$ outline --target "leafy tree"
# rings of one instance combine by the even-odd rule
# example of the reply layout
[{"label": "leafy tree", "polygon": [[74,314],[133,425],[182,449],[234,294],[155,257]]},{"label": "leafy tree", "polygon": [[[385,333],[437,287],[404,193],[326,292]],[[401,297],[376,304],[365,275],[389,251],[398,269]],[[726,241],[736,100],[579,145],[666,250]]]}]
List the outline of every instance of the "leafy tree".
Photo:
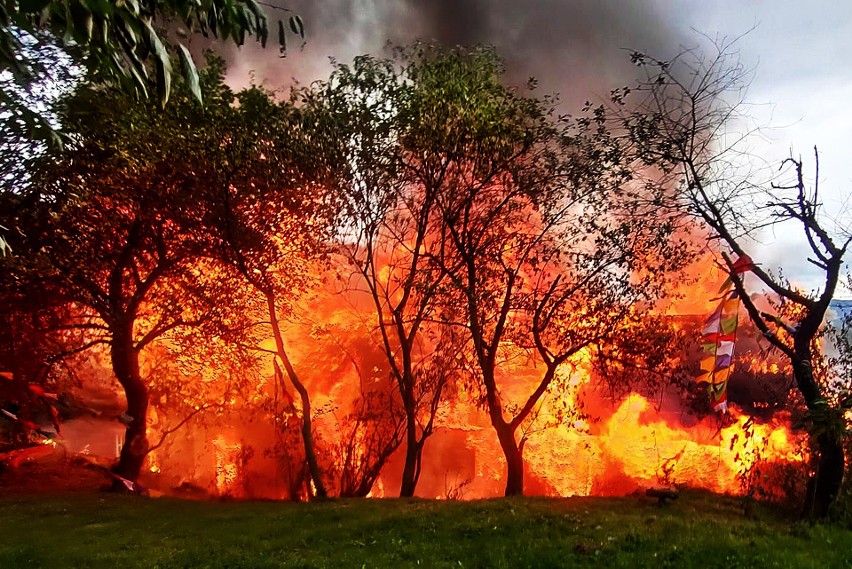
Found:
[{"label": "leafy tree", "polygon": [[433,107],[441,102],[434,85],[424,85],[419,79],[428,63],[416,54],[417,48],[397,51],[397,59],[380,60],[365,56],[357,58],[352,66],[338,65],[329,80],[302,94],[314,129],[325,134],[327,151],[343,157],[342,195],[348,220],[338,228],[339,250],[356,272],[350,282],[354,291],[365,290],[375,310],[377,342],[385,354],[405,415],[405,458],[399,495],[413,497],[421,470],[423,447],[435,428],[435,418],[446,384],[452,378],[455,359],[446,355],[458,346],[449,341],[452,336],[433,324],[445,273],[434,259],[441,256],[444,244],[436,201],[446,170],[437,153],[421,154],[416,147],[428,133],[422,126],[433,121]]},{"label": "leafy tree", "polygon": [[[674,225],[645,216],[638,196],[628,191],[631,174],[622,159],[619,143],[600,128],[594,112],[578,122],[556,117],[550,101],[523,97],[500,84],[501,62],[490,49],[452,50],[417,44],[402,53],[404,78],[390,102],[381,96],[395,73],[391,62],[357,61],[355,89],[342,93],[357,100],[351,123],[372,116],[376,128],[359,130],[354,138],[357,204],[369,203],[354,225],[362,233],[355,242],[366,249],[357,257],[377,308],[381,330],[389,329],[388,352],[398,358],[424,322],[437,319],[447,329],[466,329],[466,348],[454,352],[474,375],[507,462],[507,495],[523,493],[523,436],[518,440],[520,428],[534,417],[544,394],[553,386],[559,368],[586,346],[603,341],[640,300],[653,298],[656,279],[676,262],[666,240]],[[531,393],[518,394],[511,382],[512,360],[537,361],[543,374]],[[378,254],[391,256],[391,262],[378,263]],[[646,263],[654,259],[661,261],[649,269]]]},{"label": "leafy tree", "polygon": [[212,126],[223,113],[231,112],[229,92],[222,82],[222,67],[214,64],[201,79],[208,106],[202,110],[187,91],[163,114],[154,105],[139,106],[127,95],[110,88],[88,87],[71,96],[62,116],[74,143],[59,153],[54,152],[39,164],[27,193],[3,196],[18,204],[2,222],[21,229],[13,235],[23,254],[17,260],[19,274],[31,287],[38,287],[52,304],[75,306],[80,314],[74,325],[90,334],[91,342],[108,345],[112,368],[127,398],[125,443],[114,471],[118,476],[135,482],[148,451],[147,424],[150,388],[140,369],[140,353],[158,339],[186,327],[203,326],[225,335],[222,324],[240,319],[221,298],[238,298],[239,293],[198,260],[211,257],[207,235],[200,229],[206,210],[198,198],[207,183],[208,166],[221,142]]},{"label": "leafy tree", "polygon": [[[23,192],[30,180],[30,173],[34,164],[42,158],[49,147],[61,146],[63,139],[56,129],[57,119],[54,109],[58,99],[77,82],[78,71],[58,47],[48,46],[38,50],[28,48],[28,57],[39,64],[40,73],[30,84],[21,85],[8,73],[0,72],[0,186],[3,192]],[[0,257],[13,253],[4,236],[16,228],[2,226],[0,230]]]},{"label": "leafy tree", "polygon": [[[150,86],[155,85],[162,105],[169,99],[172,75],[172,49],[178,53],[187,85],[197,99],[202,99],[198,75],[189,49],[180,41],[171,41],[162,26],[175,28],[179,36],[199,33],[243,45],[246,36],[254,36],[265,47],[269,32],[267,19],[259,3],[254,0],[205,0],[201,2],[182,0],[154,0],[146,2],[62,2],[51,0],[24,2],[13,0],[0,7],[0,73],[9,73],[18,87],[27,88],[44,76],[56,60],[58,45],[78,63],[84,65],[91,74],[123,86],[131,93],[146,95]],[[44,117],[21,103],[18,92],[5,86],[0,91],[0,104],[37,131],[51,130]],[[299,36],[304,37],[304,27],[300,18],[294,15],[288,18],[289,29]],[[278,38],[282,52],[286,45],[285,24],[278,20]],[[148,77],[151,66],[155,71],[155,77]]]},{"label": "leafy tree", "polygon": [[247,283],[260,296],[276,348],[276,354],[301,403],[301,432],[311,479],[318,497],[327,495],[314,442],[310,394],[290,358],[281,329],[281,321],[292,309],[292,302],[308,289],[314,278],[315,264],[326,252],[325,241],[335,216],[331,184],[324,183],[330,172],[325,155],[311,143],[309,134],[300,125],[299,116],[291,105],[274,103],[264,91],[252,89],[238,95],[239,115],[230,125],[220,160],[213,164],[217,179],[208,189],[211,211],[209,229],[217,244],[217,256],[241,282]]},{"label": "leafy tree", "polygon": [[812,475],[807,494],[806,512],[808,516],[825,517],[840,488],[844,467],[842,409],[814,374],[815,364],[820,355],[813,349],[840,278],[846,252],[852,239],[846,230],[833,231],[820,199],[818,154],[814,151],[814,183],[808,184],[802,158],[789,158],[783,162],[781,173],[764,181],[749,161],[757,159],[744,151],[747,119],[742,113],[747,73],[731,50],[731,41],[714,44],[710,57],[690,49],[669,60],[660,60],[635,52],[633,61],[648,72],[636,89],[638,97],[632,112],[621,111],[618,126],[626,131],[640,161],[660,173],[659,181],[677,189],[676,206],[703,221],[720,243],[741,259],[746,258],[751,239],[761,228],[792,224],[800,229],[809,249],[807,261],[822,273],[822,284],[810,293],[803,292],[778,275],[756,264],[749,269],[760,284],[778,299],[777,309],[762,310],[748,293],[744,280],[727,254],[723,254],[726,268],[751,321],[769,343],[790,360],[797,388],[806,405],[815,447]]},{"label": "leafy tree", "polygon": [[[162,106],[168,101],[171,89],[174,53],[178,56],[188,88],[199,101],[202,97],[197,69],[190,51],[182,41],[170,39],[162,27],[175,29],[179,37],[199,33],[243,45],[246,36],[254,36],[265,47],[269,34],[268,21],[259,3],[254,0],[160,0],[120,2],[102,2],[41,0],[30,2],[13,0],[0,5],[0,130],[3,134],[4,180],[13,179],[12,170],[20,172],[20,165],[41,152],[45,143],[61,146],[63,139],[45,106],[55,94],[68,88],[68,79],[79,75],[78,65],[87,68],[90,77],[123,87],[126,92],[147,98],[149,89],[155,86]],[[292,33],[304,38],[304,24],[299,16],[291,15],[286,23]],[[278,40],[281,52],[285,52],[287,32],[283,20],[277,20]],[[0,255],[12,251],[4,235],[0,232]]]}]

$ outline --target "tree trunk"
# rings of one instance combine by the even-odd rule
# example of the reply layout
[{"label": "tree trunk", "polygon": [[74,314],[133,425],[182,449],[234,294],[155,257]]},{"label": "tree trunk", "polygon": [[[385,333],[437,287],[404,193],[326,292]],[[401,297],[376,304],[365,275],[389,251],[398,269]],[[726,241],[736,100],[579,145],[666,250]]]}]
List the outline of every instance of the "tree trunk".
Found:
[{"label": "tree trunk", "polygon": [[840,490],[844,473],[844,451],[841,441],[830,433],[824,433],[817,437],[817,449],[819,454],[815,467],[816,472],[808,483],[804,516],[811,518],[826,518]]},{"label": "tree trunk", "polygon": [[[140,375],[138,353],[133,344],[132,323],[119,326],[114,330],[111,345],[111,358],[113,370],[125,393],[127,404],[127,425],[124,442],[120,453],[119,460],[113,470],[116,475],[133,482],[137,481],[148,451],[147,430],[148,391]],[[121,482],[116,480],[114,486],[115,490],[125,488]]]},{"label": "tree trunk", "polygon": [[280,329],[274,295],[266,292],[267,305],[278,356],[281,359],[290,380],[300,397],[302,408],[301,432],[309,470],[315,489],[315,496],[319,498],[327,498],[327,491],[322,480],[319,466],[314,447],[312,433],[311,410],[310,398],[307,390],[298,377],[286,353]]},{"label": "tree trunk", "polygon": [[523,480],[524,474],[522,450],[515,439],[515,427],[504,419],[502,406],[498,393],[494,373],[494,362],[485,360],[485,365],[480,364],[483,372],[483,382],[486,388],[486,400],[490,421],[496,433],[507,464],[507,478],[505,492],[505,496],[523,496]]},{"label": "tree trunk", "polygon": [[[813,459],[815,472],[808,483],[804,513],[808,518],[823,518],[827,516],[831,507],[839,492],[843,479],[845,463],[844,450],[840,433],[833,433],[830,425],[816,425],[819,431],[816,440],[817,455]],[[813,411],[819,407],[818,403],[823,397],[813,375],[812,357],[808,341],[807,346],[797,345],[797,360],[793,362],[794,375],[798,387],[804,398],[808,409]]]},{"label": "tree trunk", "polygon": [[417,432],[416,417],[413,409],[409,409],[406,400],[406,446],[405,461],[402,476],[400,493],[400,497],[413,497],[416,488],[419,471],[418,465],[422,448],[417,438]]},{"label": "tree trunk", "polygon": [[519,496],[523,495],[524,464],[521,450],[515,439],[515,435],[514,430],[508,425],[504,423],[493,425],[497,433],[499,442],[507,463],[507,479],[505,492],[505,496]]}]

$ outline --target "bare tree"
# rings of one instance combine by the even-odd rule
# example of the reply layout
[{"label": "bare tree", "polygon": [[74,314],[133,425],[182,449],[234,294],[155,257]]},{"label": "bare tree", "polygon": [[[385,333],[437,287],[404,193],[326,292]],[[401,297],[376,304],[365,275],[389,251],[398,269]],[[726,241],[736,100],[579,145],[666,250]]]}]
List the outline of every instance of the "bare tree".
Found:
[{"label": "bare tree", "polygon": [[750,118],[744,114],[745,89],[749,74],[732,50],[733,41],[715,41],[709,57],[696,50],[686,50],[670,60],[659,60],[640,53],[633,54],[633,61],[647,72],[635,90],[639,93],[638,104],[629,112],[624,111],[624,101],[619,97],[619,128],[626,130],[640,164],[657,169],[657,181],[677,190],[676,199],[670,203],[703,221],[717,240],[739,258],[744,260],[755,233],[764,227],[793,224],[801,231],[809,251],[800,261],[809,263],[822,273],[822,284],[810,293],[803,292],[780,276],[756,264],[749,268],[762,287],[777,297],[785,312],[796,316],[788,321],[782,312],[760,309],[749,295],[741,273],[737,271],[731,258],[723,252],[724,262],[737,292],[752,322],[769,343],[790,360],[796,385],[808,410],[814,444],[813,471],[807,494],[806,515],[824,518],[837,494],[843,477],[844,459],[838,408],[813,373],[816,354],[813,347],[838,284],[847,248],[852,237],[832,230],[830,217],[822,208],[819,184],[819,156],[814,148],[814,183],[807,183],[802,158],[788,158],[782,163],[780,173],[767,180],[762,179],[758,158],[747,153],[745,144],[751,132],[747,127]]}]

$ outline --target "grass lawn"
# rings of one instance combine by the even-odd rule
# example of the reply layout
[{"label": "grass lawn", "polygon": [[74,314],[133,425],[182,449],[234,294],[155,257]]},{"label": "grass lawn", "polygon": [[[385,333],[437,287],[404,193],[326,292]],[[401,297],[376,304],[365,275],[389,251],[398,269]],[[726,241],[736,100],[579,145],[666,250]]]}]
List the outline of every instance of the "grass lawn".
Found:
[{"label": "grass lawn", "polygon": [[661,507],[649,498],[593,499],[553,499],[531,498],[460,502],[413,500],[340,500],[314,504],[200,502],[88,493],[83,494],[0,496],[0,568],[158,568],[391,567],[519,568],[528,567],[647,567],[700,568],[777,567],[852,568],[852,530],[795,522],[769,507],[760,507],[751,518],[744,517],[741,500],[702,493],[684,493],[676,502]]}]

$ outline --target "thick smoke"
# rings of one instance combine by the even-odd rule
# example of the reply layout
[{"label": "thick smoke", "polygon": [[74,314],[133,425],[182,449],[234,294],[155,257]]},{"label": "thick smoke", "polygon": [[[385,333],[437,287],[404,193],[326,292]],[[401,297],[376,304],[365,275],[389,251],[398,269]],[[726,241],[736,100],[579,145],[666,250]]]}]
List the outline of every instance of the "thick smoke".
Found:
[{"label": "thick smoke", "polygon": [[680,39],[664,12],[651,3],[622,0],[490,0],[272,0],[292,11],[266,7],[271,21],[295,13],[303,17],[308,32],[303,49],[293,37],[286,57],[281,58],[275,45],[262,50],[257,44],[248,44],[240,49],[226,47],[221,50],[231,64],[229,77],[234,86],[243,86],[252,81],[274,88],[286,88],[296,80],[304,84],[327,77],[330,70],[329,57],[345,63],[361,53],[380,54],[387,43],[406,44],[416,40],[432,40],[448,45],[493,44],[507,63],[507,80],[514,85],[524,85],[531,76],[539,80],[540,93],[560,93],[569,111],[585,100],[606,95],[610,89],[633,83],[634,72],[629,63],[628,50],[638,49],[665,57],[675,52]]}]

